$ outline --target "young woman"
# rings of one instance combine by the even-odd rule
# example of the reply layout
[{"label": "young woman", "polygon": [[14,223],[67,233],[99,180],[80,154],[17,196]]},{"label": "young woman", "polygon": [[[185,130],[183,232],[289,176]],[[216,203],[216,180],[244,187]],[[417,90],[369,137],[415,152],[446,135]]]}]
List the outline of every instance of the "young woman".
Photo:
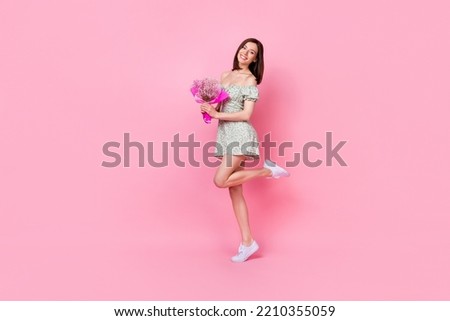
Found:
[{"label": "young woman", "polygon": [[236,255],[230,259],[234,262],[244,262],[260,248],[252,236],[249,223],[248,212],[244,197],[242,184],[248,181],[259,177],[276,178],[290,176],[287,171],[269,160],[265,160],[263,168],[243,170],[244,161],[248,159],[259,159],[258,135],[250,122],[254,106],[259,97],[257,85],[261,83],[264,71],[263,46],[261,42],[254,38],[250,38],[243,41],[239,46],[234,57],[232,70],[224,72],[221,77],[221,84],[229,94],[230,98],[215,107],[207,103],[200,105],[201,113],[207,112],[212,118],[218,119],[218,126],[216,150],[215,156],[222,159],[222,163],[218,168],[214,178],[215,185],[220,188],[228,188],[236,218],[240,229],[242,240]]}]

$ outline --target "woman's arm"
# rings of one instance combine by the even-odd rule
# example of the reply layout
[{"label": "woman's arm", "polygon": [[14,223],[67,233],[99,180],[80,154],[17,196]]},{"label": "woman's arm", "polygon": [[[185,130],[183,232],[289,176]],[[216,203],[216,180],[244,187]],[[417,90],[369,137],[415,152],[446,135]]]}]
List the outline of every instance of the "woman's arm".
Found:
[{"label": "woman's arm", "polygon": [[222,112],[218,112],[211,104],[207,103],[201,104],[200,107],[202,112],[206,112],[212,117],[220,120],[231,121],[248,121],[252,115],[255,103],[254,101],[244,101],[244,108],[242,111],[229,113]]},{"label": "woman's arm", "polygon": [[[208,103],[201,104],[200,107],[201,111],[208,113],[212,117],[220,120],[231,121],[248,121],[253,113],[255,102],[256,101],[246,100],[244,102],[243,111],[229,113],[219,112],[222,102],[215,107]],[[253,77],[249,77],[244,85],[249,86],[256,85],[256,79]],[[221,83],[223,80],[230,72],[224,72],[221,76]]]}]

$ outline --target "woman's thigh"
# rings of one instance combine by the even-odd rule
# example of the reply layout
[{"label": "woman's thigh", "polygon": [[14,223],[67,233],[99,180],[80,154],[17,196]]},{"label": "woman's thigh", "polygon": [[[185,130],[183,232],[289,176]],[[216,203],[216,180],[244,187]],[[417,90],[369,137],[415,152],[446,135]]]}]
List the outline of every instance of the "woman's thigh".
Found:
[{"label": "woman's thigh", "polygon": [[232,173],[238,170],[242,170],[242,164],[245,159],[245,156],[237,155],[224,155],[222,159],[222,163],[221,164],[217,169],[214,179],[215,184],[219,186],[224,184]]}]

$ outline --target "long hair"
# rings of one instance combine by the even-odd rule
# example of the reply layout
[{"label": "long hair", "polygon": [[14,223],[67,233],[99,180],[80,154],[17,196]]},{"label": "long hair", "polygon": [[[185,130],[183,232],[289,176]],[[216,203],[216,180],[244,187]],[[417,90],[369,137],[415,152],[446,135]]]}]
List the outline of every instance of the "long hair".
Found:
[{"label": "long hair", "polygon": [[248,38],[243,41],[239,46],[234,57],[233,64],[233,71],[241,69],[239,66],[239,62],[237,57],[240,49],[242,49],[247,42],[251,42],[256,44],[258,49],[257,55],[256,62],[252,62],[249,66],[249,69],[255,77],[258,85],[262,82],[264,70],[264,58],[263,60],[264,49],[262,43],[258,40],[254,38]]}]

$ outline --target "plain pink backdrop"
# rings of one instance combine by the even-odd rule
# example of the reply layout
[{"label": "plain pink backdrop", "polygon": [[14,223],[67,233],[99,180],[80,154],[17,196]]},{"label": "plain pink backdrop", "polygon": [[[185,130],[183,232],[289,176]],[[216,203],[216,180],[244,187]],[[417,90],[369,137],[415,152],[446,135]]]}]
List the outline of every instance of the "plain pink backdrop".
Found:
[{"label": "plain pink backdrop", "polygon": [[[275,1],[79,1],[0,1],[0,141],[1,145],[0,178],[0,300],[450,300],[450,220],[449,181],[450,33],[447,1]],[[251,181],[244,187],[254,233],[262,248],[257,256],[243,265],[229,262],[240,241],[227,190],[213,186],[214,168],[170,165],[163,168],[139,167],[135,149],[130,167],[102,168],[102,161],[112,161],[102,153],[102,145],[110,141],[123,142],[124,133],[130,133],[131,140],[160,146],[178,133],[183,141],[192,133],[202,143],[216,139],[216,122],[206,126],[188,90],[193,78],[216,77],[231,67],[235,47],[246,37],[255,37],[264,42],[266,69],[252,121],[260,137],[270,132],[274,141],[293,141],[293,148],[284,156],[273,154],[272,159],[283,164],[309,140],[324,144],[326,131],[332,132],[334,141],[347,141],[340,153],[349,166],[295,166],[289,179]],[[325,157],[322,149],[311,154],[312,159]]]}]

